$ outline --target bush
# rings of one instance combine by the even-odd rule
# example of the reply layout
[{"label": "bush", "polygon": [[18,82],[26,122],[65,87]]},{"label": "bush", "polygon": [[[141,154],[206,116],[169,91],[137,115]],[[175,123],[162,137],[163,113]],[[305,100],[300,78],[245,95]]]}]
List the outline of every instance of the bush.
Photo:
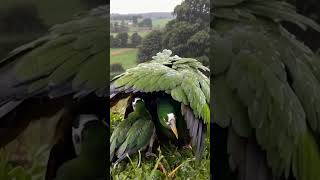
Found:
[{"label": "bush", "polygon": [[118,43],[118,47],[127,47],[128,43],[128,40],[129,36],[127,32],[121,32],[123,33],[118,33],[115,38],[115,39],[119,39],[117,40],[119,44]]},{"label": "bush", "polygon": [[131,43],[133,47],[136,47],[140,45],[142,41],[142,37],[137,33],[136,32],[132,34],[131,39]]}]

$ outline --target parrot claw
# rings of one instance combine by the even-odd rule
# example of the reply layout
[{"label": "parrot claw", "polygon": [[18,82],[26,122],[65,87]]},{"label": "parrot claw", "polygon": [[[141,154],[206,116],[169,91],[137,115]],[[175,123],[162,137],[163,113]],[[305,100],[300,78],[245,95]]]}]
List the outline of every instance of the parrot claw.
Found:
[{"label": "parrot claw", "polygon": [[184,146],[183,147],[184,150],[190,149],[191,151],[193,149],[191,145],[192,144],[188,144]]},{"label": "parrot claw", "polygon": [[139,155],[139,159],[138,163],[137,168],[139,168],[141,163],[141,154],[140,150],[138,151]]},{"label": "parrot claw", "polygon": [[117,167],[118,163],[114,163],[113,166],[114,169]]},{"label": "parrot claw", "polygon": [[147,151],[149,152],[145,152],[147,153],[145,154],[147,158],[152,157],[150,156],[157,158],[157,157],[154,153]]}]

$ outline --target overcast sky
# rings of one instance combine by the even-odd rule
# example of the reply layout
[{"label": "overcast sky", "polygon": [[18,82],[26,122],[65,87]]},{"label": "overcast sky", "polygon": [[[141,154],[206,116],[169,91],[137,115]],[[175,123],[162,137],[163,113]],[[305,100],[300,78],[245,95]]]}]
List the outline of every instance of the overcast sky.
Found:
[{"label": "overcast sky", "polygon": [[175,6],[181,3],[184,0],[111,0],[110,3],[110,9],[111,13],[118,13],[122,14],[135,13],[157,12],[171,12],[173,11]]}]

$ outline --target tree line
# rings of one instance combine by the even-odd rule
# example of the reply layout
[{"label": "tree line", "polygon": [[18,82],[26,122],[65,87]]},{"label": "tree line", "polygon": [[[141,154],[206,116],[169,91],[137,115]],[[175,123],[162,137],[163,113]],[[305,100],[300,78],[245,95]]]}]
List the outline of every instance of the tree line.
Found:
[{"label": "tree line", "polygon": [[110,44],[111,48],[126,48],[130,47],[132,48],[136,48],[140,45],[142,41],[142,38],[137,32],[133,33],[129,38],[129,34],[126,32],[122,32],[120,33],[119,33],[114,36],[115,35],[110,35]]},{"label": "tree line", "polygon": [[[124,32],[128,32],[129,30],[129,23],[123,19],[119,22],[120,21],[116,21],[110,22],[110,32],[115,33]],[[139,22],[137,18],[133,18],[132,22],[132,26],[135,27],[139,27],[143,28],[145,27],[149,28],[152,28],[152,20],[150,18],[146,18],[140,21]],[[135,15],[134,17],[136,17]]]}]

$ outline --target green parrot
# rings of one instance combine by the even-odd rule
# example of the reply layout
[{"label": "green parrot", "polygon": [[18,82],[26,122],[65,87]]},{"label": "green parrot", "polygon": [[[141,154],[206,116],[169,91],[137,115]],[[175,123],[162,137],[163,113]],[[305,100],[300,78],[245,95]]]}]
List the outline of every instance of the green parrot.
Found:
[{"label": "green parrot", "polygon": [[265,179],[278,179],[313,180],[320,179],[320,146],[319,142],[320,124],[320,64],[320,60],[318,56],[286,30],[284,24],[296,25],[304,29],[311,27],[320,33],[320,26],[313,21],[297,13],[293,6],[283,1],[273,0],[266,1],[258,0],[214,0],[212,5],[211,32],[211,57],[213,61],[212,78],[213,113],[214,125],[214,158],[215,179],[244,179],[248,180]]},{"label": "green parrot", "polygon": [[107,175],[107,169],[105,166],[108,158],[106,153],[108,147],[107,143],[108,133],[108,129],[104,122],[100,120],[94,115],[80,115],[78,122],[79,126],[77,128],[73,128],[72,133],[74,145],[76,147],[78,156],[71,160],[66,162],[58,169],[57,174],[55,180],[68,180],[72,179],[83,180],[93,180],[104,179]]},{"label": "green parrot", "polygon": [[[180,103],[176,101],[171,98],[164,96],[156,99],[156,105],[158,118],[156,122],[155,120],[156,126],[157,128],[164,137],[167,138],[173,142],[177,142],[186,146],[183,146],[187,148],[192,148],[191,145],[188,128],[190,129],[191,128],[187,127],[186,120],[185,122],[181,113]],[[191,135],[191,137],[197,137],[192,135]]]},{"label": "green parrot", "polygon": [[155,127],[153,122],[151,116],[148,111],[143,100],[137,97],[133,100],[133,107],[134,111],[129,114],[127,118],[118,125],[116,129],[113,133],[110,140],[111,145],[110,150],[111,157],[113,157],[113,154],[117,147],[116,153],[118,160],[114,163],[117,164],[127,156],[131,155],[131,154],[139,152],[139,167],[141,159],[141,154],[140,152],[149,147],[148,151],[146,154],[147,156],[152,155],[152,149],[154,141],[156,137],[155,131]]},{"label": "green parrot", "polygon": [[[167,137],[172,140],[176,140],[180,137],[188,137],[193,140],[191,145],[195,147],[197,160],[201,159],[204,139],[208,123],[210,123],[210,110],[209,106],[210,94],[210,84],[209,79],[202,73],[210,70],[204,66],[197,60],[189,58],[181,58],[177,56],[171,57],[172,52],[169,50],[164,50],[155,56],[152,61],[140,64],[136,67],[127,70],[123,73],[113,78],[111,82],[110,93],[111,106],[115,105],[118,101],[129,96],[137,96],[141,98],[145,101],[147,110],[149,111],[155,126],[158,139],[162,136]],[[132,111],[129,99],[129,105],[126,110],[126,115]]]},{"label": "green parrot", "polygon": [[176,114],[177,114],[175,109],[171,103],[172,100],[168,98],[164,97],[162,98],[158,98],[156,103],[157,107],[157,116],[158,114],[157,126],[163,134],[165,134],[168,138],[173,139],[179,139],[179,134],[177,128],[177,121]]},{"label": "green parrot", "polygon": [[[110,161],[112,161],[114,156],[114,154],[119,148],[127,139],[126,139],[129,135],[129,131],[133,125],[134,124],[138,121],[140,121],[146,118],[150,120],[151,120],[151,118],[146,109],[145,104],[143,100],[137,97],[136,97],[132,103],[132,108],[133,106],[134,111],[129,114],[127,118],[120,123],[119,124],[113,132],[110,138]],[[147,137],[150,134],[146,134]],[[120,156],[124,153],[119,153],[121,154]]]},{"label": "green parrot", "polygon": [[73,146],[71,133],[72,129],[72,122],[81,114],[94,114],[100,119],[105,118],[106,108],[108,104],[105,98],[109,95],[108,75],[109,73],[107,69],[109,62],[106,60],[110,57],[109,40],[109,5],[104,5],[74,16],[68,21],[61,24],[54,25],[47,34],[31,42],[21,46],[10,52],[6,58],[0,60],[0,127],[0,147],[4,146],[13,140],[27,128],[30,123],[35,120],[57,117],[58,124],[54,129],[55,136],[52,142],[52,146],[48,163],[46,175],[46,180],[51,180],[55,177],[57,168],[66,161],[74,158],[76,154]]}]

